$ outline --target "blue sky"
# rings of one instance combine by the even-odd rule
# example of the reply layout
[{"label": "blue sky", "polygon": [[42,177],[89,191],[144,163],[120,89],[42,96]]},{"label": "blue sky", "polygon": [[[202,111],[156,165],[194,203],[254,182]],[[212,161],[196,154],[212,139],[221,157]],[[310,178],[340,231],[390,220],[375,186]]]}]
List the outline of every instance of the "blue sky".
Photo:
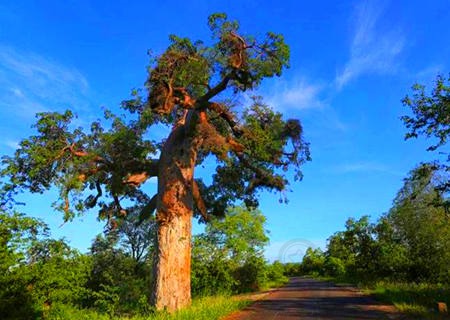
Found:
[{"label": "blue sky", "polygon": [[[131,89],[142,86],[146,75],[147,49],[159,54],[167,46],[169,33],[196,39],[209,39],[206,18],[212,12],[223,12],[240,21],[242,31],[249,34],[262,34],[269,30],[283,34],[291,49],[291,67],[279,78],[267,79],[258,91],[273,107],[291,117],[300,118],[304,126],[306,139],[310,142],[313,161],[304,166],[304,181],[291,184],[288,205],[278,204],[278,194],[261,194],[261,210],[267,215],[267,227],[270,231],[271,244],[266,251],[267,258],[292,261],[310,245],[323,247],[328,236],[342,228],[346,219],[367,214],[375,219],[388,210],[403,179],[414,166],[434,157],[425,151],[426,141],[421,139],[404,142],[405,129],[398,117],[408,112],[400,101],[415,82],[431,84],[436,74],[449,72],[450,43],[450,5],[449,1],[316,1],[309,3],[302,1],[206,1],[108,1],[18,1],[0,2],[0,154],[12,154],[19,140],[32,133],[31,126],[36,112],[72,109],[79,115],[78,124],[85,125],[101,116],[103,105],[116,110],[120,101],[128,97]],[[91,239],[102,230],[102,223],[96,222],[95,212],[63,225],[62,215],[51,211],[50,204],[56,197],[56,191],[42,195],[23,195],[28,205],[20,210],[43,219],[50,225],[54,236],[67,238],[72,245],[84,251],[89,247]],[[154,189],[155,184],[150,183],[148,189]]]}]

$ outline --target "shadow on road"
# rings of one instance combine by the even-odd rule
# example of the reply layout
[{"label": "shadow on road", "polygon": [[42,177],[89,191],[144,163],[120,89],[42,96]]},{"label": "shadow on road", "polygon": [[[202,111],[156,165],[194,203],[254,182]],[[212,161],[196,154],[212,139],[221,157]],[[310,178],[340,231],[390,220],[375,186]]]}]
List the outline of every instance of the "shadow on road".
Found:
[{"label": "shadow on road", "polygon": [[379,304],[373,298],[364,295],[355,290],[350,290],[349,288],[337,287],[330,283],[306,278],[292,278],[287,285],[267,295],[265,299],[259,301],[253,304],[242,311],[231,316],[225,319],[230,320],[275,319],[279,320],[286,319],[304,319],[308,320],[313,319],[319,320],[356,319],[400,319],[402,318],[393,306]]}]

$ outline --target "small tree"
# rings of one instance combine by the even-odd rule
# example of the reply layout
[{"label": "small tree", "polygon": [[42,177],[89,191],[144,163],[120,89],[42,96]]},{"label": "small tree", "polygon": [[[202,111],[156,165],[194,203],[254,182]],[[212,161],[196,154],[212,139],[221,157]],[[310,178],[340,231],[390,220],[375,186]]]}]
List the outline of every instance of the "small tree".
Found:
[{"label": "small tree", "polygon": [[[127,199],[142,205],[142,218],[150,216],[155,209],[158,228],[152,303],[159,309],[175,310],[190,303],[191,222],[193,214],[201,214],[205,221],[210,214],[223,214],[227,206],[237,200],[243,200],[248,206],[257,206],[257,192],[262,189],[284,191],[288,183],[283,172],[293,165],[295,171],[294,178],[301,178],[300,165],[309,159],[308,144],[302,140],[302,128],[298,120],[284,120],[281,114],[273,111],[257,97],[249,107],[237,109],[236,98],[245,91],[256,88],[264,78],[281,75],[283,68],[288,66],[289,50],[282,36],[270,32],[262,39],[240,34],[238,22],[227,20],[226,14],[213,14],[208,22],[213,38],[211,45],[171,35],[167,50],[152,60],[144,90],[134,90],[132,99],[123,102],[122,107],[132,114],[130,121],[107,112],[104,116],[112,122],[111,129],[105,130],[99,122],[93,122],[89,133],[71,126],[72,113],[41,113],[35,126],[38,134],[22,141],[14,157],[4,157],[5,168],[1,173],[10,177],[10,182],[5,185],[1,193],[6,200],[0,201],[2,205],[21,189],[42,193],[53,185],[60,189],[61,196],[54,206],[65,213],[66,220],[72,218],[77,211],[98,207],[100,217],[109,219],[111,223],[128,213],[123,200]],[[199,179],[194,179],[195,168],[214,155],[218,164],[211,184],[207,186]],[[163,124],[171,128],[168,137],[160,142],[147,139],[152,127]],[[150,177],[158,177],[158,194],[148,196],[140,188]]]},{"label": "small tree", "polygon": [[448,212],[441,204],[444,200],[435,185],[440,184],[439,173],[433,165],[422,164],[410,172],[409,176],[405,179],[403,187],[399,191],[392,207],[387,217],[393,228],[393,234],[403,246],[408,258],[408,274],[409,280],[421,280],[448,283],[450,279],[450,274],[448,266],[450,262],[450,254],[448,248],[450,244],[450,228]]},{"label": "small tree", "polygon": [[194,293],[214,293],[233,290],[237,292],[247,291],[258,288],[264,279],[266,266],[263,256],[263,248],[268,242],[267,232],[264,227],[265,217],[259,210],[248,210],[244,207],[231,207],[227,209],[225,218],[212,218],[206,228],[206,233],[194,236],[193,255],[193,281],[195,281]]}]

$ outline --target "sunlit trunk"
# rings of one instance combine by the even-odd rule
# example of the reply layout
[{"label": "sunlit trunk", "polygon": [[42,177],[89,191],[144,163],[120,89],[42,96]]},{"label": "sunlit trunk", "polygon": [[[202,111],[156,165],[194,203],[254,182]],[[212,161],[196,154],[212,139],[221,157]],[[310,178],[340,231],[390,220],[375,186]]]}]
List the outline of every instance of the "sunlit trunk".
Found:
[{"label": "sunlit trunk", "polygon": [[167,223],[161,223],[158,230],[158,247],[155,268],[155,274],[153,296],[152,304],[159,310],[166,309],[171,312],[189,305],[191,301],[190,267],[191,253],[191,212],[185,212],[177,216]]},{"label": "sunlit trunk", "polygon": [[161,156],[158,181],[158,193],[157,216],[158,225],[157,242],[157,248],[154,267],[154,274],[152,304],[159,310],[166,309],[170,312],[177,310],[190,304],[191,300],[190,270],[191,266],[191,232],[193,211],[192,182],[196,157],[196,141],[185,137],[183,126],[174,130],[167,141]]}]

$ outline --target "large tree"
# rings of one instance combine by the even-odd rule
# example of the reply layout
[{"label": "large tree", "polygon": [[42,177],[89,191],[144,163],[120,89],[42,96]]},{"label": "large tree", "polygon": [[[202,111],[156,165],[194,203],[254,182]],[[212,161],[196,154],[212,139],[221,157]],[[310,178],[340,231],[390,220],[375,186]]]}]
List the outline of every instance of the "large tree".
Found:
[{"label": "large tree", "polygon": [[[209,17],[208,23],[212,33],[212,40],[208,44],[170,35],[170,45],[163,53],[152,58],[144,90],[134,90],[132,99],[122,102],[123,109],[130,112],[129,119],[106,111],[105,116],[112,126],[104,128],[106,122],[94,122],[88,132],[70,125],[74,115],[69,111],[62,113],[40,113],[36,124],[37,134],[22,141],[14,156],[4,158],[3,175],[10,177],[3,187],[3,207],[23,188],[32,192],[43,192],[56,185],[61,194],[54,206],[63,211],[67,220],[83,210],[99,207],[99,217],[108,219],[112,223],[128,213],[125,204],[142,205],[141,219],[148,217],[156,210],[157,234],[153,304],[159,309],[175,310],[190,303],[191,220],[194,214],[207,221],[209,214],[223,214],[227,206],[237,200],[243,200],[248,206],[257,207],[257,194],[261,189],[284,191],[288,183],[285,174],[290,167],[294,168],[294,178],[301,178],[300,165],[309,159],[308,144],[302,140],[302,128],[298,120],[284,118],[255,97],[248,107],[237,104],[243,92],[256,88],[264,78],[279,76],[288,65],[289,49],[282,36],[270,32],[261,38],[240,34],[238,22],[228,20],[225,14],[215,14]],[[194,178],[195,168],[214,156],[218,163],[210,184]],[[150,140],[153,127],[161,125],[170,126],[170,134],[161,141]],[[158,177],[158,193],[148,196],[141,187],[151,177]]]}]

